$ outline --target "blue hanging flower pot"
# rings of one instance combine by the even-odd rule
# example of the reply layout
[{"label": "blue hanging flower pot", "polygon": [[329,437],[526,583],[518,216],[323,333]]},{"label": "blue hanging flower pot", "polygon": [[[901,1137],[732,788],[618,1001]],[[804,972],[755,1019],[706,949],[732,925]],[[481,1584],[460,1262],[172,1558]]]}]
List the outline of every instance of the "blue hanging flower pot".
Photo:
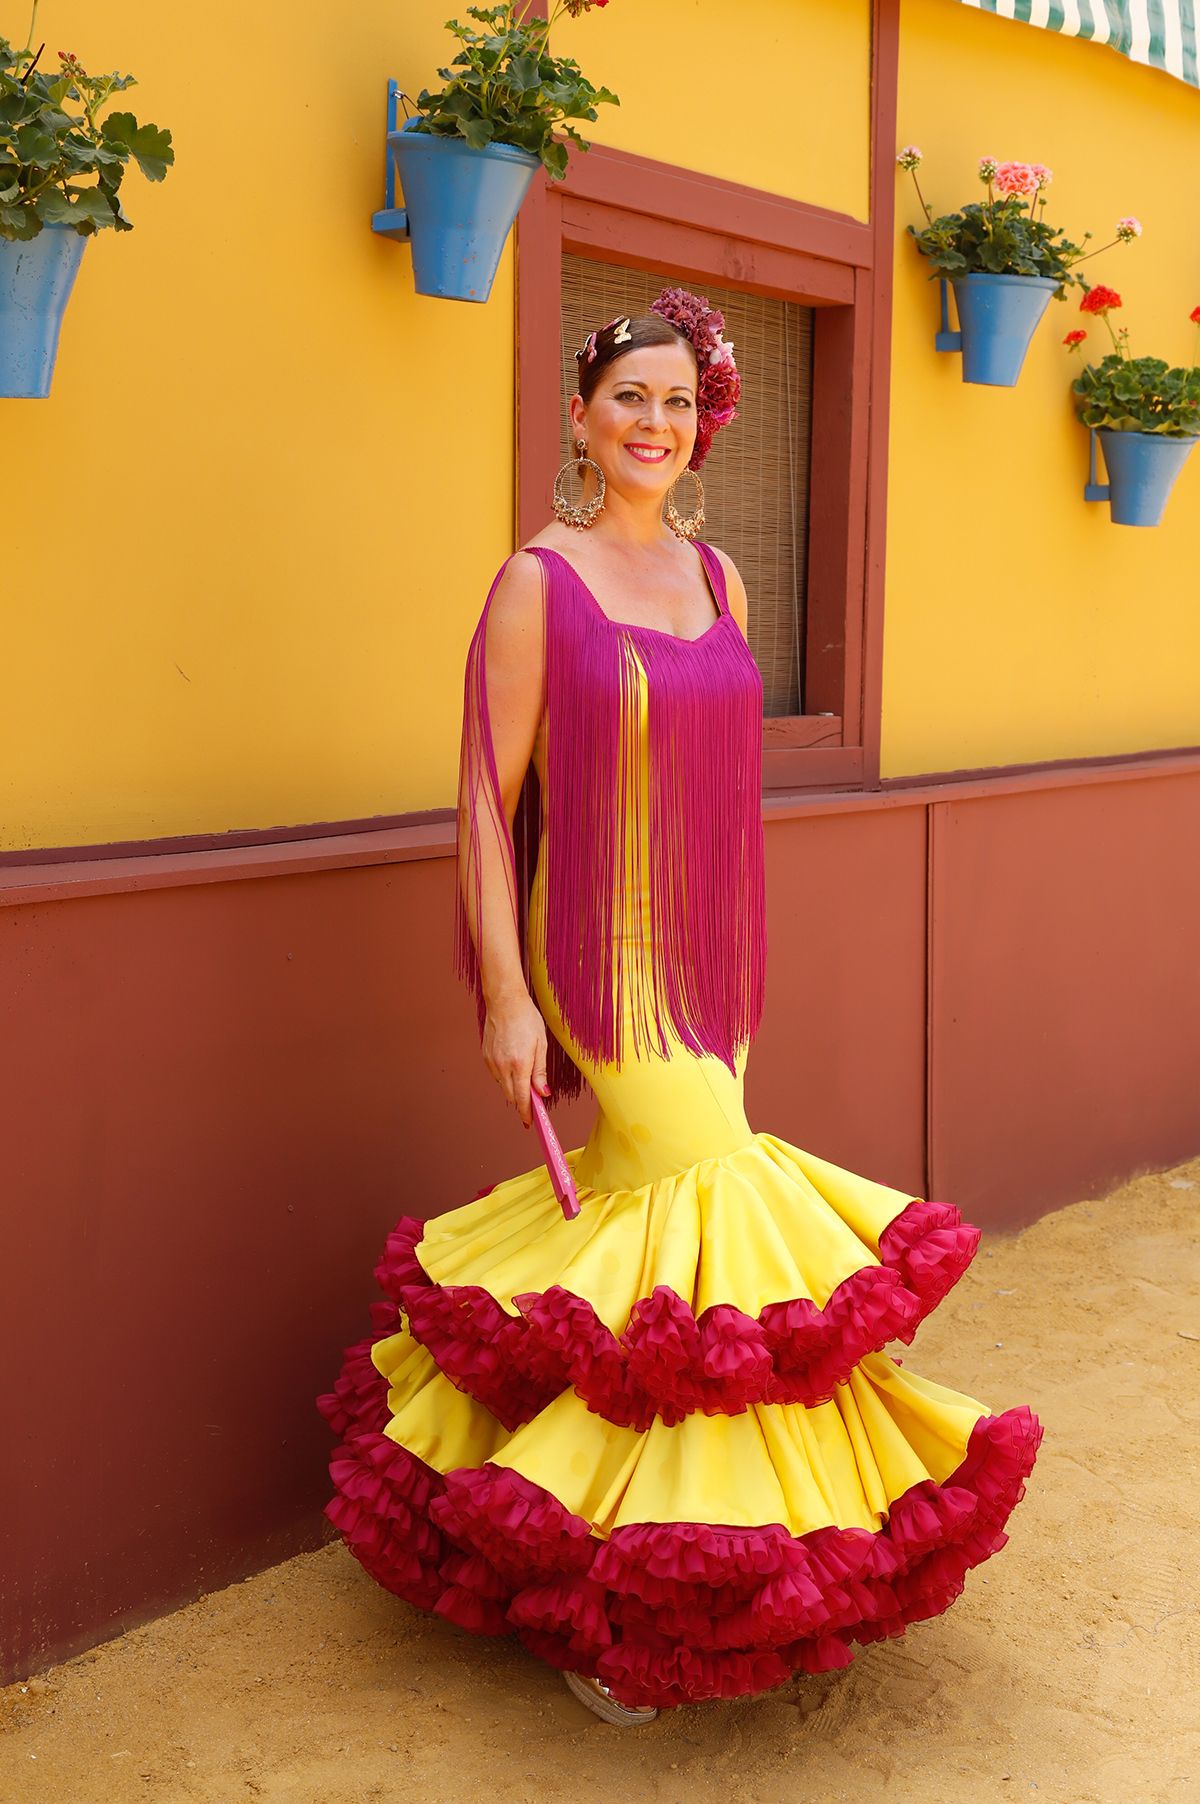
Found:
[{"label": "blue hanging flower pot", "polygon": [[942,328],[934,341],[938,351],[962,351],[962,379],[970,383],[1000,386],[1015,386],[1034,332],[1059,284],[1056,279],[1004,274],[974,273],[953,281],[960,331],[949,331],[946,309],[946,282],[942,282]]},{"label": "blue hanging flower pot", "polygon": [[[1109,500],[1112,523],[1134,526],[1156,526],[1161,522],[1171,490],[1200,435],[1177,436],[1102,428],[1091,432],[1089,481],[1084,490],[1085,501]],[[1101,444],[1109,482],[1103,485],[1096,481],[1095,448],[1097,437]]]},{"label": "blue hanging flower pot", "polygon": [[35,238],[24,240],[0,239],[0,398],[45,398],[49,395],[63,316],[72,291],[87,239],[70,226],[46,224]]},{"label": "blue hanging flower pot", "polygon": [[466,301],[488,301],[503,247],[541,158],[504,143],[474,149],[462,139],[416,132],[416,115],[388,136],[390,151],[402,187],[413,258],[415,287],[418,293]]}]

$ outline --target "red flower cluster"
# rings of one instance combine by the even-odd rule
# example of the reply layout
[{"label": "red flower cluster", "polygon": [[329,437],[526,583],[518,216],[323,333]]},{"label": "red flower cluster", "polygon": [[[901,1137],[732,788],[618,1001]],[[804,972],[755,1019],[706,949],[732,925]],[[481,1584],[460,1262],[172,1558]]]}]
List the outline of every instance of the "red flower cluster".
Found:
[{"label": "red flower cluster", "polygon": [[1200,306],[1196,306],[1191,312],[1188,319],[1193,323],[1200,325]]},{"label": "red flower cluster", "polygon": [[1066,347],[1073,348],[1084,341],[1087,337],[1086,331],[1079,329],[1075,329],[1067,333],[1062,342]]},{"label": "red flower cluster", "polygon": [[577,17],[594,6],[603,7],[608,4],[608,0],[565,0],[566,10],[570,16]]},{"label": "red flower cluster", "polygon": [[1080,302],[1080,311],[1089,314],[1104,314],[1111,310],[1122,306],[1121,296],[1113,289],[1101,284],[1089,290]]}]

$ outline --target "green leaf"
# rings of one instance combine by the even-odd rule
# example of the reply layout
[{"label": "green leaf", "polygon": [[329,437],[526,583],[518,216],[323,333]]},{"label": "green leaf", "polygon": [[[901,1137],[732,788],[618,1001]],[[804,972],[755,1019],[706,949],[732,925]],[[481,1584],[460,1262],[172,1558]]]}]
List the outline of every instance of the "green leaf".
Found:
[{"label": "green leaf", "polygon": [[551,178],[555,180],[564,179],[567,170],[568,154],[565,145],[549,139],[542,151],[542,161]]},{"label": "green leaf", "polygon": [[17,155],[22,163],[28,167],[45,169],[52,168],[59,159],[59,145],[55,137],[34,122],[21,128],[16,134],[15,147]]},{"label": "green leaf", "polygon": [[472,148],[482,149],[492,142],[495,134],[495,128],[491,120],[478,118],[467,118],[459,122],[461,134]]},{"label": "green leaf", "polygon": [[39,218],[46,224],[73,224],[75,219],[75,210],[67,196],[61,189],[52,186],[38,195],[35,204]]},{"label": "green leaf", "polygon": [[37,96],[19,89],[14,93],[9,93],[0,98],[0,126],[16,126],[25,121],[35,118],[40,110],[40,103]]},{"label": "green leaf", "polygon": [[150,181],[163,181],[168,168],[174,161],[171,133],[152,124],[140,125],[131,113],[118,112],[105,117],[102,127],[103,137],[108,141],[125,147],[136,159],[143,175]]},{"label": "green leaf", "polygon": [[73,215],[77,221],[90,221],[96,229],[114,225],[114,214],[112,206],[103,191],[98,188],[91,188],[81,192],[74,204]]},{"label": "green leaf", "polygon": [[513,57],[507,72],[507,80],[522,93],[539,85],[538,61],[532,56],[517,55]]},{"label": "green leaf", "polygon": [[62,111],[56,107],[48,105],[41,109],[37,123],[45,130],[57,136],[74,129],[83,122],[79,119]]},{"label": "green leaf", "polygon": [[33,207],[0,206],[0,235],[10,240],[26,241],[38,236],[43,226]]}]

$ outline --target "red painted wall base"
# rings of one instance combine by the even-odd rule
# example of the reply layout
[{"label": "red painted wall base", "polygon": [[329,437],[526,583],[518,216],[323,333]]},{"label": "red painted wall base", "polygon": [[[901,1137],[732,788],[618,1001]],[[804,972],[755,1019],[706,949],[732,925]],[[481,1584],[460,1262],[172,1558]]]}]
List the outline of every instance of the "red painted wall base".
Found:
[{"label": "red painted wall base", "polygon": [[[435,1214],[536,1160],[480,1063],[469,1002],[449,972],[451,864],[440,827],[419,846],[394,833],[291,845],[5,871],[0,910],[0,980],[4,991],[5,1397],[4,1675],[20,1676],[323,1539],[328,1435],[313,1402],[336,1374],[341,1347],[366,1331],[372,1265],[398,1216]],[[1200,960],[1200,759],[1193,755],[1126,766],[768,805],[770,991],[746,1086],[751,1123],[886,1183],[954,1203],[985,1229],[1005,1228],[1200,1149]],[[578,1104],[558,1122],[568,1145],[584,1138],[591,1110]]]}]

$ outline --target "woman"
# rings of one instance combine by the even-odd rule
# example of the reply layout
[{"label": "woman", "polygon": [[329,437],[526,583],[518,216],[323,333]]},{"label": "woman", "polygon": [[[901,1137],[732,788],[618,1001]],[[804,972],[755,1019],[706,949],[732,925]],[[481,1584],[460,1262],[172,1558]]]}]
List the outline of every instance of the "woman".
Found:
[{"label": "woman", "polygon": [[704,512],[681,519],[672,490],[734,416],[739,380],[721,314],[687,291],[667,288],[644,316],[612,320],[585,340],[569,416],[586,486],[575,507],[555,488],[555,520],[503,564],[468,652],[460,775],[457,963],[476,994],[485,1064],[528,1128],[532,1087],[552,1101],[590,1084],[600,1108],[586,1145],[568,1153],[582,1212],[566,1220],[541,1163],[427,1224],[406,1217],[392,1233],[376,1274],[390,1298],[319,1407],[340,1437],[327,1513],[370,1573],[397,1594],[478,1633],[515,1633],[607,1721],[640,1724],[678,1703],[753,1692],[850,1662],[852,1649],[947,1609],[969,1569],[1000,1548],[1043,1432],[1027,1405],[991,1416],[982,1403],[910,1372],[882,1350],[891,1338],[907,1342],[972,1259],[980,1237],[952,1206],[909,1197],[748,1127],[742,1100],[745,1057],[762,1009],[765,944],[761,809],[761,680],[746,643],[747,594],[731,560],[694,537]]}]

